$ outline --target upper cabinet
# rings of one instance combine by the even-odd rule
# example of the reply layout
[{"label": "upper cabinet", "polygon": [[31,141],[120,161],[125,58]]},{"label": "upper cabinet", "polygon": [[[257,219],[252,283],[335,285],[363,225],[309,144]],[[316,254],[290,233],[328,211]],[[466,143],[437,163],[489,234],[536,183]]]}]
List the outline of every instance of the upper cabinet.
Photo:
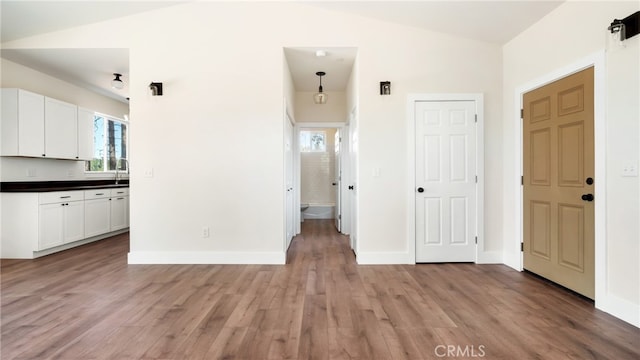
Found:
[{"label": "upper cabinet", "polygon": [[92,158],[93,141],[92,130],[93,113],[85,109],[80,109],[75,105],[20,89],[2,88],[2,117],[1,121],[2,137],[1,156],[12,156],[39,157],[62,159],[88,160]]},{"label": "upper cabinet", "polygon": [[51,98],[45,96],[45,156],[48,157],[64,159],[78,159],[78,125],[77,106]]},{"label": "upper cabinet", "polygon": [[19,89],[2,89],[2,116],[1,120],[2,138],[2,156],[23,156],[38,157],[45,156],[45,105],[44,96]]},{"label": "upper cabinet", "polygon": [[94,140],[93,133],[94,115],[93,111],[78,107],[78,156],[79,160],[93,160]]}]

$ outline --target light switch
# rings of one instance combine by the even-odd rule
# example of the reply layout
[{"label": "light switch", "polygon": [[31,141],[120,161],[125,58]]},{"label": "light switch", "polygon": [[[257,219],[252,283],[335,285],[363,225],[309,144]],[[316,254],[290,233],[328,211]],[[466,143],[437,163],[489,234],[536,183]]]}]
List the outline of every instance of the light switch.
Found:
[{"label": "light switch", "polygon": [[375,168],[373,168],[373,177],[378,178],[376,177],[380,177],[380,175],[381,169],[377,167]]},{"label": "light switch", "polygon": [[625,177],[638,177],[638,166],[637,162],[635,163],[628,163],[623,166],[622,172],[622,176]]}]

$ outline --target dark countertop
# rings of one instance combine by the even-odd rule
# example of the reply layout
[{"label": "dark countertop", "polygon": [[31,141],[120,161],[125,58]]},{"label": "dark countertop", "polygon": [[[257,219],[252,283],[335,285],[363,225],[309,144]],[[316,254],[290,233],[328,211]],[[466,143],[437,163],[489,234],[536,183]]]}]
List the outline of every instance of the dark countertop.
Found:
[{"label": "dark countertop", "polygon": [[129,187],[129,180],[120,180],[117,185],[113,179],[108,180],[89,180],[67,181],[49,181],[27,182],[0,182],[0,192],[45,192],[62,191],[85,190],[100,188],[118,188]]}]

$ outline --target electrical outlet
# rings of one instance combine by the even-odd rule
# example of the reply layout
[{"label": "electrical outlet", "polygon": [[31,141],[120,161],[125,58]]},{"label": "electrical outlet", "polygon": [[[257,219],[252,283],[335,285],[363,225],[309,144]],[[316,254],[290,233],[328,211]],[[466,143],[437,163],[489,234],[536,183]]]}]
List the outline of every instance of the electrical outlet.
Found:
[{"label": "electrical outlet", "polygon": [[202,237],[204,238],[208,238],[210,235],[210,231],[209,227],[206,227],[206,226],[202,228]]},{"label": "electrical outlet", "polygon": [[27,176],[30,177],[36,177],[37,175],[37,170],[34,168],[28,168],[27,171]]},{"label": "electrical outlet", "polygon": [[146,168],[144,171],[144,177],[148,178],[152,178],[153,176],[153,168]]}]

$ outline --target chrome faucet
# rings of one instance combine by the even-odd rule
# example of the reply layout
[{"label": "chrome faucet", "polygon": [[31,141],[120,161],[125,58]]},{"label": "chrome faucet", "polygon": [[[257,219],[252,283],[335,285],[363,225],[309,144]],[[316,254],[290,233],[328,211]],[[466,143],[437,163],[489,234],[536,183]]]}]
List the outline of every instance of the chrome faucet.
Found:
[{"label": "chrome faucet", "polygon": [[[120,163],[121,167],[126,164],[126,173],[129,174],[129,163],[127,159],[120,159]],[[115,184],[118,184],[120,179],[119,176],[119,169],[116,165],[115,174]]]}]

